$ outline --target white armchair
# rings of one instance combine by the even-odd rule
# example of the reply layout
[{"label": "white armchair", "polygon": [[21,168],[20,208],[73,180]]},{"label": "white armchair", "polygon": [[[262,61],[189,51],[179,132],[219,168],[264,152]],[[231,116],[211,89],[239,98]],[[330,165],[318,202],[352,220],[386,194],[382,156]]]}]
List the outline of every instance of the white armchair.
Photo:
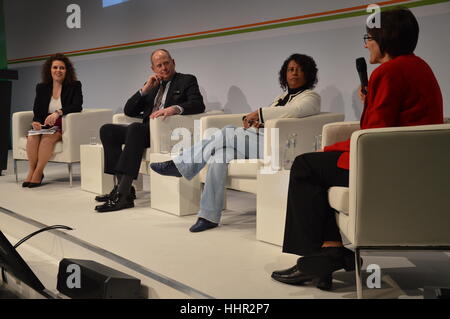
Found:
[{"label": "white armchair", "polygon": [[[298,155],[304,153],[313,151],[313,143],[315,136],[321,134],[323,125],[327,123],[344,120],[344,114],[328,113],[323,112],[319,114],[302,118],[286,118],[269,120],[265,122],[264,147],[264,158],[258,161],[252,160],[234,160],[229,163],[228,174],[227,188],[253,193],[257,192],[257,171],[264,166],[270,165],[271,169],[280,170],[281,161],[283,158],[284,142],[292,134],[296,134],[297,142],[292,155]],[[201,136],[204,136],[204,132],[210,128],[222,128],[227,125],[242,126],[242,117],[246,114],[225,114],[227,115],[209,116],[201,118]],[[200,174],[200,179],[204,184],[206,177],[206,170],[202,170]]]},{"label": "white armchair", "polygon": [[[195,130],[196,121],[205,116],[215,114],[222,114],[224,111],[208,111],[210,112],[188,115],[176,115],[168,117],[165,120],[161,117],[154,119],[150,119],[150,147],[146,150],[141,163],[140,173],[145,174],[150,176],[150,185],[151,207],[160,210],[177,215],[189,214],[195,211],[195,205],[181,190],[188,189],[189,194],[196,193],[196,187],[184,181],[176,180],[155,173],[149,168],[149,164],[153,161],[162,161],[170,159],[170,147],[178,141],[171,141],[171,137],[172,131],[178,128],[183,128],[189,130],[192,139],[191,144],[195,138]],[[123,114],[116,114],[113,118],[113,123],[118,124],[128,124],[138,121],[142,121],[142,119],[134,118],[129,117]]]},{"label": "white armchair", "polygon": [[[72,163],[80,162],[80,145],[85,144],[89,144],[93,133],[98,140],[99,129],[102,125],[111,122],[113,112],[109,109],[85,109],[81,112],[75,113],[71,113],[65,116],[63,120],[62,135],[62,141],[57,142],[54,149],[54,153],[50,160],[52,162],[68,163],[70,183],[72,187]],[[27,160],[26,146],[27,142],[27,133],[30,127],[33,117],[33,111],[24,111],[22,112],[17,112],[13,114],[12,126],[14,171],[16,176],[16,181],[18,181],[17,160]]]},{"label": "white armchair", "polygon": [[[143,174],[150,175],[149,165],[150,161],[150,153],[161,153],[162,149],[162,144],[165,143],[170,144],[170,136],[173,130],[177,128],[185,128],[189,130],[193,137],[195,121],[207,115],[222,114],[222,111],[208,111],[210,112],[188,115],[176,115],[168,117],[165,120],[161,117],[154,119],[150,119],[150,147],[145,152],[141,164],[140,173]],[[127,125],[136,122],[142,122],[142,119],[127,116],[123,113],[113,115],[113,124],[123,124]]]},{"label": "white armchair", "polygon": [[[256,238],[262,241],[280,245],[284,234],[285,207],[287,199],[287,192],[289,176],[289,171],[282,169],[281,163],[284,159],[285,142],[292,134],[296,134],[296,140],[295,147],[291,154],[292,160],[298,155],[312,151],[315,137],[321,134],[323,125],[327,123],[344,120],[344,115],[333,113],[322,113],[302,118],[287,118],[270,120],[265,122],[264,143],[264,158],[259,160],[234,160],[229,163],[227,187],[231,189],[257,194],[257,205]],[[221,128],[228,125],[242,126],[242,114],[231,114],[227,115],[203,117],[201,121],[201,129],[202,135],[209,128]],[[206,178],[206,168],[200,172],[200,181],[204,183]],[[224,200],[224,209],[226,206],[226,200]]]},{"label": "white armchair", "polygon": [[350,170],[349,187],[331,187],[329,191],[329,201],[331,206],[339,212],[336,216],[340,230],[356,249],[356,282],[358,298],[362,298],[361,267],[359,260],[361,250],[382,249],[450,250],[450,172],[449,168],[450,158],[450,124],[402,127],[359,130],[359,122],[345,122],[326,125],[323,130],[323,144],[329,145],[339,140],[345,140],[351,135]]}]

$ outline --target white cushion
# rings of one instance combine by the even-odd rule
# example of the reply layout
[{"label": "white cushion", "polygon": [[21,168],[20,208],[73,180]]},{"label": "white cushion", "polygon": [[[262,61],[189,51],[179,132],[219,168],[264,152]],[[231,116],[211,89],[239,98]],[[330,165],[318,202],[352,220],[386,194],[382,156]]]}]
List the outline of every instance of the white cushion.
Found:
[{"label": "white cushion", "polygon": [[261,161],[259,160],[233,160],[229,163],[228,172],[228,176],[231,177],[252,178],[256,179],[258,169],[259,169]]},{"label": "white cushion", "polygon": [[328,196],[330,206],[339,212],[344,214],[349,215],[349,188],[347,187],[332,187],[329,189]]},{"label": "white cushion", "polygon": [[[19,140],[19,146],[18,144],[19,149],[26,151],[27,139],[27,137],[21,137]],[[63,149],[62,145],[62,141],[60,141],[55,144],[55,145],[53,153],[61,153]]]},{"label": "white cushion", "polygon": [[150,148],[146,148],[146,150],[144,152],[142,159],[144,161],[150,161],[151,148],[149,147]]},{"label": "white cushion", "polygon": [[336,213],[335,215],[337,224],[342,234],[352,243],[354,243],[354,231],[350,231],[354,228],[351,228],[352,225],[350,216],[343,213]]}]

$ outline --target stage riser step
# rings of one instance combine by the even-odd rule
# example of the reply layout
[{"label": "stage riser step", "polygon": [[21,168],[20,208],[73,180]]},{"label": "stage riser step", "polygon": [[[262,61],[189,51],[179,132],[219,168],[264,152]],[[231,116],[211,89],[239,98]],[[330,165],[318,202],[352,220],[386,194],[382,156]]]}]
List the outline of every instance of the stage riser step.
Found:
[{"label": "stage riser step", "polygon": [[[59,262],[64,258],[68,258],[92,260],[140,279],[143,287],[143,297],[152,299],[195,298],[202,298],[202,296],[196,296],[177,289],[173,288],[173,283],[166,284],[147,276],[149,270],[141,267],[136,267],[136,265],[121,258],[117,259],[113,256],[110,258],[104,256],[114,255],[98,247],[94,247],[94,251],[73,242],[71,238],[63,238],[64,234],[58,235],[58,231],[48,231],[39,234],[31,238],[25,243],[18,247],[18,251],[27,262],[26,258],[27,252],[35,255],[39,255],[42,261],[30,261],[30,266],[42,282],[47,289],[56,294],[56,281]],[[0,212],[0,229],[11,241],[13,245],[20,239],[41,228],[21,220],[4,213]],[[21,293],[26,296],[28,293],[22,290]],[[70,234],[70,231],[63,230],[62,232]],[[33,294],[29,294],[32,299],[36,296]],[[46,267],[45,271],[38,269]]]}]

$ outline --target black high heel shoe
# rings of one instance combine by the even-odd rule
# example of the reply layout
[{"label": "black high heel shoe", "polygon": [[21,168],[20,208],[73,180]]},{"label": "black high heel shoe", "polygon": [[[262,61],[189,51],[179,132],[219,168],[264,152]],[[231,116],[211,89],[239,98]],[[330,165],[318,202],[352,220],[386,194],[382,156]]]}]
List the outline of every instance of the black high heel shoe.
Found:
[{"label": "black high heel shoe", "polygon": [[23,186],[24,188],[29,186],[30,184],[30,182],[23,182],[22,184],[22,188]]},{"label": "black high heel shoe", "polygon": [[44,175],[43,173],[40,181],[41,182],[37,183],[29,182],[28,188],[34,188],[38,187],[42,185],[43,177],[44,179]]}]

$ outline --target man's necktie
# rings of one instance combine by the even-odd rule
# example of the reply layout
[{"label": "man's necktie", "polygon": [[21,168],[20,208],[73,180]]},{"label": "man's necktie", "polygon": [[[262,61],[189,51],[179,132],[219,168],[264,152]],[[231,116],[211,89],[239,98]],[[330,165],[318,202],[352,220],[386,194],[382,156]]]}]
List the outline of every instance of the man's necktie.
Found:
[{"label": "man's necktie", "polygon": [[159,110],[163,96],[167,82],[161,82],[160,86],[158,90],[157,95],[155,99],[154,106],[152,112],[153,113]]}]

